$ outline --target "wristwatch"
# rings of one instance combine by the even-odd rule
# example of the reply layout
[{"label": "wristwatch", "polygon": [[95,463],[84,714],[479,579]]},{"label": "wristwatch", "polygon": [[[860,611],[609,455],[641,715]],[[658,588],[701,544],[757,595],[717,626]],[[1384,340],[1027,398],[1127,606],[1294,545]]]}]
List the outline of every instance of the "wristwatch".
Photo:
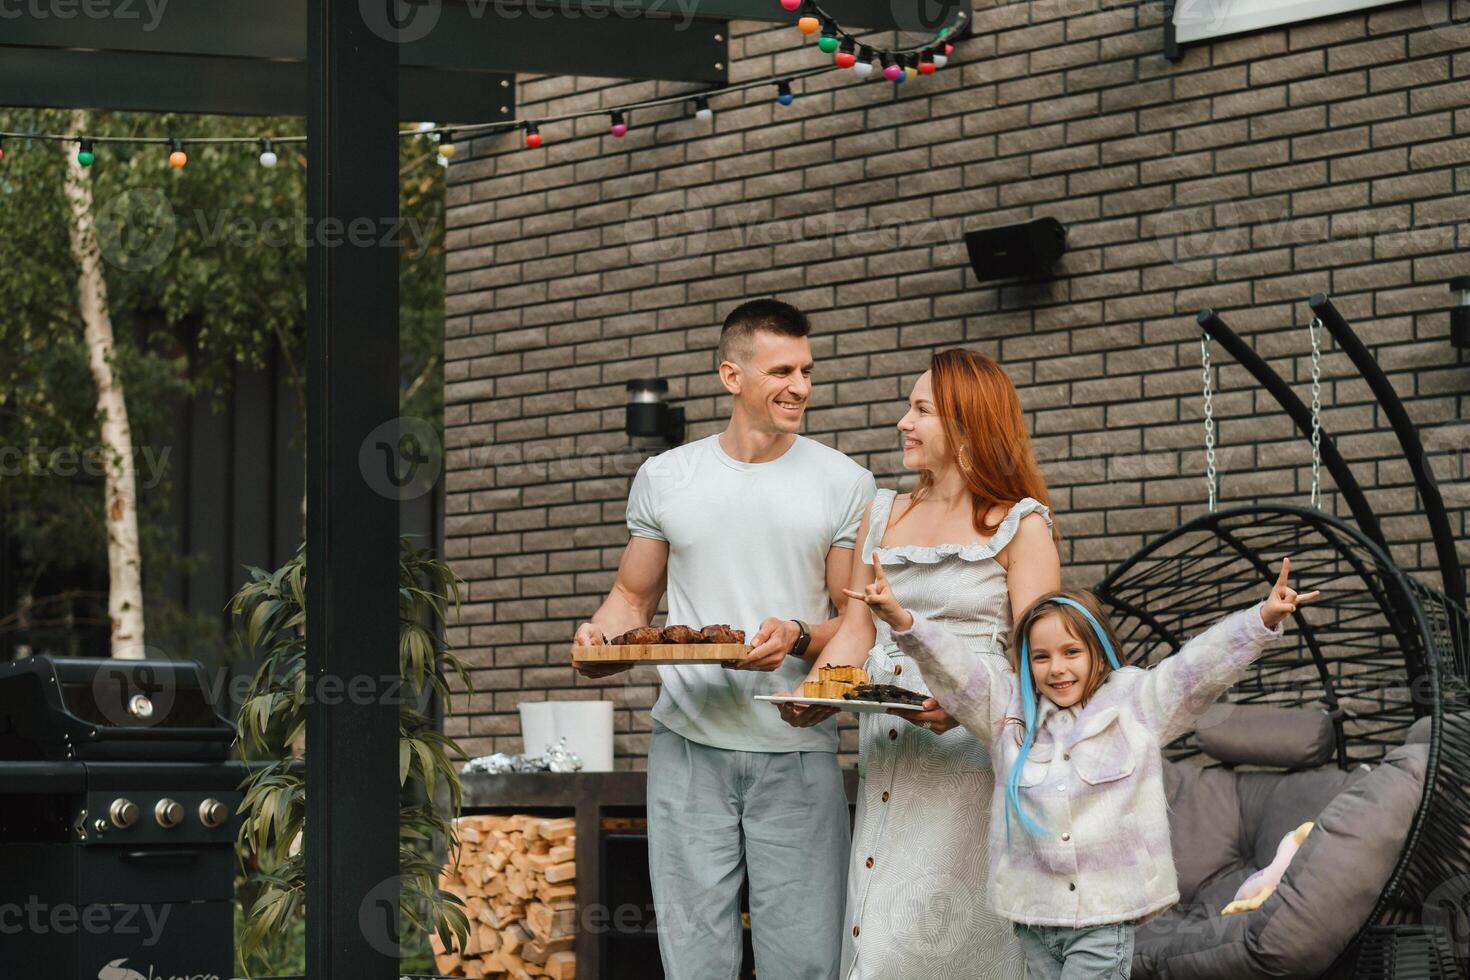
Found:
[{"label": "wristwatch", "polygon": [[811,634],[808,625],[799,619],[793,619],[800,631],[798,638],[787,656],[804,657],[811,641]]}]

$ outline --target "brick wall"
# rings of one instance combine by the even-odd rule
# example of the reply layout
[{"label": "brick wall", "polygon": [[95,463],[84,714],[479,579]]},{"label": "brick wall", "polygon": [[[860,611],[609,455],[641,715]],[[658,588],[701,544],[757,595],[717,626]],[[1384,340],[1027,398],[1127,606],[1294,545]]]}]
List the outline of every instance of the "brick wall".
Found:
[{"label": "brick wall", "polygon": [[[1157,5],[1106,7],[1070,0],[979,7],[975,36],[938,75],[900,87],[838,73],[799,83],[796,104],[781,108],[768,89],[716,100],[713,123],[696,122],[684,106],[635,113],[625,139],[608,136],[606,116],[544,128],[546,147],[525,151],[514,134],[478,140],[450,170],[446,413],[448,557],[470,586],[457,640],[473,667],[478,692],[448,729],[474,751],[519,750],[518,701],[549,696],[616,701],[619,765],[641,767],[656,684],[650,667],[605,684],[578,680],[565,664],[567,639],[608,590],[626,534],[621,519],[629,480],[641,459],[621,432],[627,378],[664,376],[688,412],[691,439],[719,430],[727,410],[713,368],[718,325],[745,298],[775,294],[813,317],[818,381],[805,431],[870,466],[883,486],[902,481],[892,426],[933,349],[968,344],[998,357],[1018,383],[1062,523],[1067,582],[1086,585],[1153,536],[1204,510],[1199,348],[1193,313],[1211,305],[1308,398],[1305,297],[1326,290],[1378,356],[1425,434],[1441,476],[1459,475],[1467,375],[1463,357],[1448,344],[1448,277],[1470,273],[1465,226],[1470,209],[1470,28],[1443,26],[1444,4],[1412,2],[1188,48],[1178,64],[1164,61]],[[1400,561],[1437,584],[1432,547],[1404,459],[1345,356],[1329,349],[1323,359],[1325,425],[1367,489]],[[1217,348],[1221,500],[1307,499],[1310,452],[1273,403]],[[966,262],[962,231],[1046,215],[1069,226],[1069,251],[1050,282],[978,285]],[[687,86],[556,77],[523,79],[521,117],[601,107],[690,90]],[[811,67],[824,58],[789,26],[731,24],[731,81]],[[1470,486],[1446,489],[1459,537]]]}]

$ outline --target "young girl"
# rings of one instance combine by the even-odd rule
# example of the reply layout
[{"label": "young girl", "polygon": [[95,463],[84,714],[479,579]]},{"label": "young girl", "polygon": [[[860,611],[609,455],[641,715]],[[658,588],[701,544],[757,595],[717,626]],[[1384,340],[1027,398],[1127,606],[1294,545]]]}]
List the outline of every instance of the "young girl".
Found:
[{"label": "young girl", "polygon": [[1096,600],[1086,592],[1057,592],[1034,601],[1017,622],[1011,672],[967,652],[944,627],[911,614],[896,601],[880,566],[861,597],[891,628],[897,645],[918,663],[926,683],[941,705],[990,746],[997,781],[990,827],[990,895],[997,912],[1012,923],[1027,960],[1028,976],[1040,980],[1128,977],[1135,923],[1172,906],[1179,898],[1171,851],[1160,747],[1184,735],[1281,632],[1283,619],[1320,593],[1299,594],[1288,586],[1289,558],[1265,601],[1230,615],[1150,670],[1120,666],[1115,638]]}]

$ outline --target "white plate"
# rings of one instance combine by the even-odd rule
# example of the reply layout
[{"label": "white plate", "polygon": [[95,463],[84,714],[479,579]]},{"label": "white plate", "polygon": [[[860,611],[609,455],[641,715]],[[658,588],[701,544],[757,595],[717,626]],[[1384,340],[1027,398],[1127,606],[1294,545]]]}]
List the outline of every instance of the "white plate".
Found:
[{"label": "white plate", "polygon": [[922,706],[893,702],[882,702],[836,698],[807,697],[787,695],[755,695],[754,700],[764,701],[776,704],[796,703],[795,704],[831,706],[858,713],[868,713],[885,712],[890,709],[917,712],[923,711]]}]

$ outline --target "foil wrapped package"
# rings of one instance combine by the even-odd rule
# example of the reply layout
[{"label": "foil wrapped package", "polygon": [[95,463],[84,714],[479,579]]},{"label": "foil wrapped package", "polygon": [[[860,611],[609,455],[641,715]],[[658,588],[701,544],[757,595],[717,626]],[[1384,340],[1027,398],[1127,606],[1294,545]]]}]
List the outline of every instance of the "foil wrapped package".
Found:
[{"label": "foil wrapped package", "polygon": [[564,737],[554,745],[548,745],[543,754],[536,756],[521,754],[496,753],[474,758],[465,763],[461,770],[462,774],[479,773],[496,774],[511,773],[550,772],[565,773],[581,771],[583,762],[579,755],[569,750]]}]

